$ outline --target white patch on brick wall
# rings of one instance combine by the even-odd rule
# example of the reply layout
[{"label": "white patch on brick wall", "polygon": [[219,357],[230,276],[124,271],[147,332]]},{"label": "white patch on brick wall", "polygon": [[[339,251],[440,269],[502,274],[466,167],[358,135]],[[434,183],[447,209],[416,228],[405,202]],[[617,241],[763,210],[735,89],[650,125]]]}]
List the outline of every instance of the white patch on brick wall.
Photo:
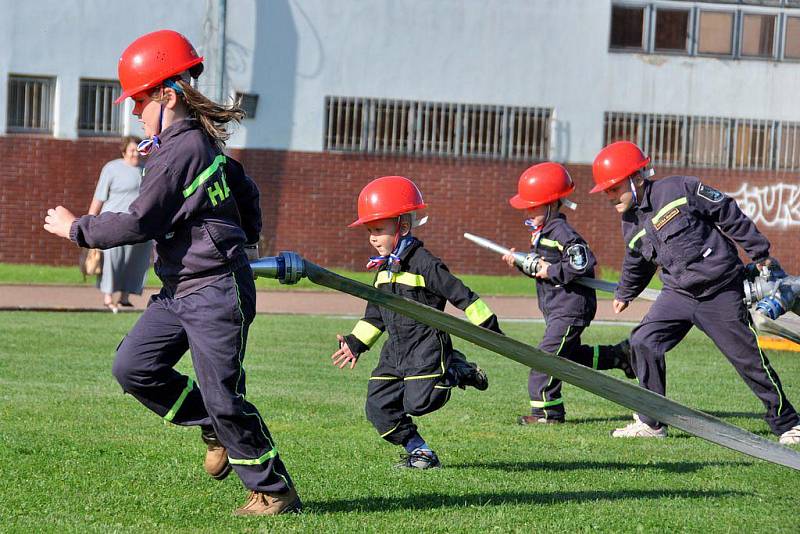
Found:
[{"label": "white patch on brick wall", "polygon": [[780,183],[761,186],[752,186],[745,182],[741,186],[737,192],[725,194],[735,199],[742,211],[758,225],[783,228],[800,225],[800,184]]}]

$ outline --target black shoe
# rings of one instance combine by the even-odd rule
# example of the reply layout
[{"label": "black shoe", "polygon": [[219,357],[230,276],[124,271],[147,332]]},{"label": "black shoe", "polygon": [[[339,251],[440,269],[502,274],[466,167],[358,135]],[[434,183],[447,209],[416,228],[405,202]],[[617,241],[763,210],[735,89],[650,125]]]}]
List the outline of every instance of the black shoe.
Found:
[{"label": "black shoe", "polygon": [[622,370],[627,378],[631,379],[635,379],[636,375],[633,368],[633,353],[628,338],[619,343],[612,346],[614,362],[612,367]]},{"label": "black shoe", "polygon": [[397,468],[428,469],[440,468],[441,464],[436,454],[431,450],[418,448],[407,454],[401,454],[401,461],[394,466]]},{"label": "black shoe", "polygon": [[488,387],[488,378],[485,372],[475,363],[466,361],[461,353],[454,351],[450,361],[449,370],[459,388],[464,389],[469,386],[481,391],[485,391]]}]

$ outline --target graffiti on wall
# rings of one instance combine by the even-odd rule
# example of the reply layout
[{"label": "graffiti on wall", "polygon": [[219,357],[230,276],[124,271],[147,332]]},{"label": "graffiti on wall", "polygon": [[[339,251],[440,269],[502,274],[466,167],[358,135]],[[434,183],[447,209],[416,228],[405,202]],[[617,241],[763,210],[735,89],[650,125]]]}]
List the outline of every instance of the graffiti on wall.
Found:
[{"label": "graffiti on wall", "polygon": [[735,199],[744,213],[760,226],[784,228],[800,225],[800,184],[780,183],[758,186],[743,182],[738,191],[726,193],[731,197]]}]

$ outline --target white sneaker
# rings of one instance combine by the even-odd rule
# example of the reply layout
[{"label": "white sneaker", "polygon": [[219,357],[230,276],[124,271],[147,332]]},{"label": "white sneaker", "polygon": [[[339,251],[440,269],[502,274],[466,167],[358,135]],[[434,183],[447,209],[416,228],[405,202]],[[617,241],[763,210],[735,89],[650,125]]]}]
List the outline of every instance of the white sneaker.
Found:
[{"label": "white sneaker", "polygon": [[800,425],[796,425],[787,431],[782,434],[779,439],[779,443],[785,445],[796,445],[800,444]]},{"label": "white sneaker", "polygon": [[[639,418],[637,413],[633,415],[634,422],[622,428],[617,429],[612,432],[612,437],[619,438],[663,438],[667,437],[667,428],[663,426],[659,428],[654,428],[644,423]],[[800,439],[800,432],[798,432],[798,439]]]}]

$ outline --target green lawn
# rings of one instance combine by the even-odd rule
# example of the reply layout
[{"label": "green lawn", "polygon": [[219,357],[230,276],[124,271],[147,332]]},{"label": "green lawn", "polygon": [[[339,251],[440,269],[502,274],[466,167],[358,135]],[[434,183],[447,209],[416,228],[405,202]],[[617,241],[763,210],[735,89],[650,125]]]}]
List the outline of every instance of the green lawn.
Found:
[{"label": "green lawn", "polygon": [[[137,315],[0,312],[0,530],[15,532],[287,532],[422,532],[538,532],[611,531],[796,532],[798,473],[761,462],[676,431],[666,440],[640,441],[612,440],[607,433],[630,420],[630,411],[570,386],[564,387],[570,425],[529,428],[515,425],[515,417],[527,411],[526,369],[505,358],[457,341],[458,346],[489,371],[491,386],[487,392],[457,390],[445,408],[418,420],[422,433],[439,454],[445,467],[432,472],[411,472],[392,469],[399,450],[381,440],[363,416],[366,380],[378,354],[369,352],[353,372],[336,370],[328,363],[335,333],[349,330],[353,321],[305,316],[259,316],[254,324],[247,361],[248,395],[266,417],[307,508],[303,516],[241,519],[230,515],[246,494],[234,475],[224,482],[212,481],[202,470],[203,447],[197,430],[167,425],[119,389],[110,372],[114,349]],[[767,436],[760,406],[731,367],[704,337],[694,331],[669,357],[671,397]],[[800,399],[800,357],[786,353],[770,353],[791,398]],[[592,327],[584,338],[588,343],[614,342],[627,333],[623,327]],[[504,323],[508,334],[533,343],[542,335],[542,324]],[[189,370],[188,356],[178,366]]]},{"label": "green lawn", "polygon": [[[63,267],[29,264],[20,264],[0,263],[0,284],[47,284],[70,285],[94,285],[95,278],[91,276],[84,280],[77,267]],[[529,296],[535,295],[535,285],[532,280],[520,274],[514,274],[506,276],[469,275],[458,275],[468,286],[480,295]],[[297,290],[330,291],[304,279],[294,286],[285,286],[274,280],[259,278],[256,282],[258,289],[279,290]],[[373,281],[374,273],[370,272],[333,269],[338,274],[369,284]],[[600,277],[605,280],[618,281],[619,271],[603,267],[599,271]],[[161,283],[151,268],[146,283],[150,287],[160,287]],[[660,280],[656,278],[649,286],[657,289],[661,288]],[[610,298],[609,294],[598,292],[598,298]]]}]

